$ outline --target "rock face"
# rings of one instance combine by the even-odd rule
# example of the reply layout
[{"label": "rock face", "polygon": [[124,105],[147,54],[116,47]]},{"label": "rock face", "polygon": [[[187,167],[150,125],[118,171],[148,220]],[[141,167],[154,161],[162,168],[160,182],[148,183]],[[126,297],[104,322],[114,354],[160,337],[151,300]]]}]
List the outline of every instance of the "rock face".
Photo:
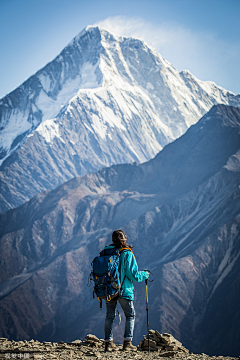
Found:
[{"label": "rock face", "polygon": [[126,162],[143,162],[152,158],[167,144],[182,135],[191,125],[196,123],[214,104],[220,103],[240,107],[240,98],[210,82],[202,82],[186,71],[178,72],[152,48],[140,40],[117,37],[98,27],[88,27],[76,37],[57,57],[25,82],[18,88],[0,101],[0,211],[2,212],[20,205],[41,191],[53,189],[71,178],[95,171],[103,167]]},{"label": "rock face", "polygon": [[[98,301],[92,299],[92,289],[86,286],[92,260],[105,245],[111,243],[111,232],[117,228],[123,228],[132,244],[140,269],[149,268],[155,275],[155,281],[149,284],[149,319],[151,328],[158,329],[160,333],[172,334],[191,351],[217,355],[239,356],[240,332],[239,287],[240,249],[239,232],[240,210],[240,110],[231,106],[217,105],[181,137],[167,146],[152,160],[140,165],[136,163],[117,165],[69,181],[53,191],[41,193],[23,205],[0,215],[0,250],[1,254],[0,269],[0,335],[17,340],[30,339],[57,341],[71,341],[91,333],[103,339],[104,311],[100,312]],[[135,304],[137,316],[134,337],[135,344],[139,342],[146,331],[145,290],[144,284],[135,284]],[[114,327],[114,340],[121,343],[124,331],[124,322]]]}]

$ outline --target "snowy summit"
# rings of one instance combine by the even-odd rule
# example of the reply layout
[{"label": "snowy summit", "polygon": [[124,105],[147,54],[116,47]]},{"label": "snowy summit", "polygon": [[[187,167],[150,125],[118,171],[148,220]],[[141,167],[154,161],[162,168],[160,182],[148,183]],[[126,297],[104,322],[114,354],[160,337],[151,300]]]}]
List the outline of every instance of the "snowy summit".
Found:
[{"label": "snowy summit", "polygon": [[[1,182],[3,187],[7,185],[14,193],[14,205],[10,198],[3,200],[4,204],[3,209],[18,205],[40,191],[53,188],[71,178],[114,164],[137,161],[144,162],[155,156],[164,146],[180,136],[215,104],[220,103],[228,105],[239,106],[240,102],[238,97],[211,82],[204,82],[197,79],[187,71],[179,72],[154,49],[138,39],[120,37],[98,27],[88,26],[73,39],[55,59],[23,83],[20,87],[0,100],[1,131],[0,136],[0,156],[2,167]],[[16,176],[18,180],[17,189],[12,189],[11,183]],[[21,182],[29,181],[31,185],[26,191]],[[17,151],[17,156],[11,157]]]}]

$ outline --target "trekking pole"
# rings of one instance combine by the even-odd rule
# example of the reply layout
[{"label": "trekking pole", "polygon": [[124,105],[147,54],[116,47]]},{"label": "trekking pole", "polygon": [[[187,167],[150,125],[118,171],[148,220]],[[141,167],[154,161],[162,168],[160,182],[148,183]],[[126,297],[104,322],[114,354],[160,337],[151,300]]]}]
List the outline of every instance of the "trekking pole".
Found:
[{"label": "trekking pole", "polygon": [[148,301],[148,281],[152,282],[154,279],[154,277],[152,273],[148,270],[143,270],[146,271],[152,275],[152,280],[145,279],[146,291],[146,304],[147,320],[147,329],[148,333],[147,331],[148,345],[148,351],[150,354],[150,350],[149,333],[149,321],[148,312],[149,308]]},{"label": "trekking pole", "polygon": [[149,335],[149,326],[148,311],[148,290],[147,279],[145,279],[146,289],[146,304],[147,320],[147,329],[148,345],[148,351],[150,354],[150,348],[149,337],[148,333]]}]

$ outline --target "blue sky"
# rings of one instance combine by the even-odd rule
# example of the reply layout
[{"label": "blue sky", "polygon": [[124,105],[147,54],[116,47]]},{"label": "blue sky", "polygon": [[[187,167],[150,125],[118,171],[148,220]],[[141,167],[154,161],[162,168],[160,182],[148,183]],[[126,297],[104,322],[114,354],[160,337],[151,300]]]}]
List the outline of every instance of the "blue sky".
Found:
[{"label": "blue sky", "polygon": [[0,46],[1,50],[0,63],[0,98],[6,95],[54,58],[85,26],[97,24],[119,35],[141,38],[151,45],[178,70],[188,69],[193,75],[202,80],[210,80],[223,87],[235,93],[240,93],[240,0],[117,0],[0,0]]}]

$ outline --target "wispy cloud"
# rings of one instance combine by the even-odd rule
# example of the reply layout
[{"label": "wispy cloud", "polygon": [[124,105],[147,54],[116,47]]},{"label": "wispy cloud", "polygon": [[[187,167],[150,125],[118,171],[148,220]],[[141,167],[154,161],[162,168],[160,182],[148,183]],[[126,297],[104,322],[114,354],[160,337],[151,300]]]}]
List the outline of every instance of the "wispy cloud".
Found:
[{"label": "wispy cloud", "polygon": [[[240,41],[237,43],[230,43],[219,38],[217,34],[204,31],[198,32],[187,28],[180,24],[167,22],[160,24],[153,24],[148,22],[141,18],[131,17],[116,16],[114,17],[109,17],[95,24],[111,32],[121,36],[139,38],[155,48],[164,58],[171,62],[173,66],[180,70],[186,69],[190,71],[197,77],[202,80],[209,80],[213,81],[229,90],[235,91],[239,91],[240,75],[239,67],[240,59]],[[233,78],[236,84],[235,90],[233,88]]]}]

